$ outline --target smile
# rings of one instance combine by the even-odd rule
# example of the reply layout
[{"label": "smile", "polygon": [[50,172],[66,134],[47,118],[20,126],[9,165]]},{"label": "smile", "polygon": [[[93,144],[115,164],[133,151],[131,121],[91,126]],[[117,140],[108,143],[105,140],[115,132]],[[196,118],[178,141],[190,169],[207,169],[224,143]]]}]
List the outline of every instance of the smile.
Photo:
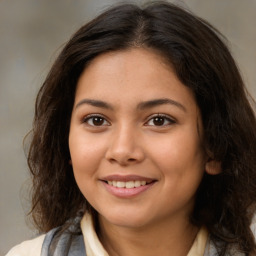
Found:
[{"label": "smile", "polygon": [[108,185],[119,188],[125,188],[129,189],[136,188],[142,186],[144,186],[148,183],[145,181],[141,181],[137,180],[135,181],[125,181],[127,182],[121,181],[107,181]]},{"label": "smile", "polygon": [[135,175],[129,175],[125,176],[117,175],[112,175],[100,180],[102,181],[104,186],[108,192],[116,197],[123,198],[132,198],[136,196],[138,196],[146,191],[154,185],[154,184],[158,181],[151,178],[143,177]]}]

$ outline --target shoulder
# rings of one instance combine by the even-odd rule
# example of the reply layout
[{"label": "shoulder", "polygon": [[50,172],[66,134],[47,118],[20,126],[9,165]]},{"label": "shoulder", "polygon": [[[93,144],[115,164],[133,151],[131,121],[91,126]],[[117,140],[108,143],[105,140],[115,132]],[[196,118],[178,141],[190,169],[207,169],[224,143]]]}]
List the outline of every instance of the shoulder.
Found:
[{"label": "shoulder", "polygon": [[250,227],[256,239],[256,213],[255,213],[252,219],[252,221]]},{"label": "shoulder", "polygon": [[7,254],[6,256],[40,256],[43,242],[44,242],[45,235],[41,235],[36,238],[22,242],[22,243],[17,245],[10,250]]},{"label": "shoulder", "polygon": [[[204,256],[209,256],[218,255],[217,252],[216,248],[212,241],[208,239],[207,246],[206,245]],[[250,227],[256,241],[256,213],[255,213],[252,219],[252,221]],[[239,253],[235,248],[231,248],[231,250],[232,250],[230,255],[237,256],[241,256],[244,254]]]}]

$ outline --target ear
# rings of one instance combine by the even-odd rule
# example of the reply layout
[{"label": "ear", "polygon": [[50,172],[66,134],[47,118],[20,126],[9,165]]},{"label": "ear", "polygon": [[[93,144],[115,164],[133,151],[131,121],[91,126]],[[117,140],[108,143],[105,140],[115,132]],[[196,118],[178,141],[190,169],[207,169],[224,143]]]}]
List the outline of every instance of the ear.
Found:
[{"label": "ear", "polygon": [[72,164],[72,160],[70,158],[69,163],[71,166]]},{"label": "ear", "polygon": [[207,162],[206,161],[205,169],[206,173],[210,175],[215,175],[220,174],[222,170],[221,169],[221,162],[217,161],[213,159],[209,158]]}]

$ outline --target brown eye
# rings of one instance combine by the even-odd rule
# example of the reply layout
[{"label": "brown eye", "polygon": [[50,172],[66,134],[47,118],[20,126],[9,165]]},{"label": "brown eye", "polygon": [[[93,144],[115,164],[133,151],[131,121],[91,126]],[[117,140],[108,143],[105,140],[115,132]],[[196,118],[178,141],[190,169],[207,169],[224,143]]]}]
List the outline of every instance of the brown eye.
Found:
[{"label": "brown eye", "polygon": [[156,118],[152,118],[154,119],[152,120],[154,125],[156,126],[160,126],[164,125],[165,121],[165,118],[161,117],[154,117]]},{"label": "brown eye", "polygon": [[161,127],[170,125],[176,123],[173,119],[168,116],[162,115],[158,115],[154,116],[147,121],[146,125],[149,126],[156,126]]},{"label": "brown eye", "polygon": [[104,118],[100,116],[90,116],[86,118],[85,117],[84,123],[86,123],[91,126],[105,126],[109,125],[109,122]]},{"label": "brown eye", "polygon": [[93,117],[92,120],[93,125],[98,126],[102,125],[104,123],[104,119],[100,117]]}]

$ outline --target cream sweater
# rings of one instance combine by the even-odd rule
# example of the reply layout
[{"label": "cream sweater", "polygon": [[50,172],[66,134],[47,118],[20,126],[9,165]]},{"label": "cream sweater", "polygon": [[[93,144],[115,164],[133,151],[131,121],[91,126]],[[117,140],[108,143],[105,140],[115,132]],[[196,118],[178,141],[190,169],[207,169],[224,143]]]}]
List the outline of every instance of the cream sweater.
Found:
[{"label": "cream sweater", "polygon": [[[94,229],[91,216],[86,214],[81,221],[81,229],[83,234],[86,251],[87,256],[109,256],[103,247],[98,238]],[[26,241],[12,248],[6,256],[40,256],[42,246],[45,236],[46,235],[42,235],[38,237],[31,240]],[[208,232],[205,228],[201,228],[198,233],[196,238],[187,256],[203,256],[204,254],[208,236]]]}]

